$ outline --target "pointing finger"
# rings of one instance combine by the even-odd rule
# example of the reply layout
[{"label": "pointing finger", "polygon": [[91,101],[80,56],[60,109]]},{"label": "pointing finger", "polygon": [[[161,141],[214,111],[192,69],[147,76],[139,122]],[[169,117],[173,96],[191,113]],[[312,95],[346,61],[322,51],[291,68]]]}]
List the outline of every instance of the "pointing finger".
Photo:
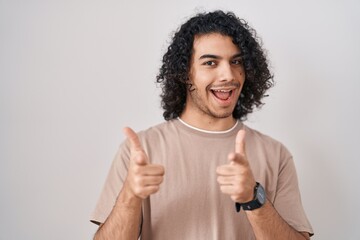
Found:
[{"label": "pointing finger", "polygon": [[244,156],[245,154],[245,137],[246,133],[244,129],[241,129],[237,134],[235,142],[235,152],[240,154]]},{"label": "pointing finger", "polygon": [[139,139],[137,135],[131,128],[127,127],[126,126],[123,130],[125,135],[126,135],[130,142],[130,147],[131,151],[141,151],[143,150]]},{"label": "pointing finger", "polygon": [[130,128],[129,127],[125,127],[123,130],[125,135],[126,135],[130,142],[130,150],[132,157],[131,157],[135,162],[136,164],[141,165],[146,165],[148,161],[147,162],[147,157],[142,147],[139,139],[137,134]]},{"label": "pointing finger", "polygon": [[247,164],[245,148],[245,139],[246,133],[244,129],[242,129],[238,131],[235,142],[235,153],[230,153],[228,157],[229,161],[230,159],[230,164]]},{"label": "pointing finger", "polygon": [[146,165],[148,163],[147,158],[147,157],[144,152],[140,151],[142,152],[138,151],[139,152],[135,153],[135,157],[132,158],[138,166],[139,165]]}]

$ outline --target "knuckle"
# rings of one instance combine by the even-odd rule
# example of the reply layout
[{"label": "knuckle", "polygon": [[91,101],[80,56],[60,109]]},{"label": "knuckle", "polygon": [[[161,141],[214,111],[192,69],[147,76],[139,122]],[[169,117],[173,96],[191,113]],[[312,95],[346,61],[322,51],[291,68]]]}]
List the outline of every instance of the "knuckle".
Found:
[{"label": "knuckle", "polygon": [[133,189],[133,191],[135,194],[136,195],[140,197],[142,196],[142,188],[138,187],[135,186]]},{"label": "knuckle", "polygon": [[164,175],[165,171],[165,168],[161,165],[157,165],[156,170],[156,172],[160,175]]},{"label": "knuckle", "polygon": [[249,175],[250,171],[251,172],[249,167],[244,167],[243,169],[243,173],[247,175]]},{"label": "knuckle", "polygon": [[163,182],[164,178],[163,177],[159,177],[158,183],[161,184]]},{"label": "knuckle", "polygon": [[240,186],[238,184],[235,188],[235,191],[236,195],[243,195],[245,191],[243,190],[245,189]]},{"label": "knuckle", "polygon": [[134,180],[135,185],[140,186],[142,185],[143,181],[140,177],[135,177]]},{"label": "knuckle", "polygon": [[159,191],[160,187],[157,185],[158,186],[154,186],[153,193],[155,193]]},{"label": "knuckle", "polygon": [[234,202],[238,202],[238,197],[235,195],[231,195],[230,197]]},{"label": "knuckle", "polygon": [[140,167],[137,165],[135,165],[132,169],[133,173],[136,174],[140,174]]},{"label": "knuckle", "polygon": [[149,196],[145,194],[141,194],[139,197],[144,200],[145,199]]}]

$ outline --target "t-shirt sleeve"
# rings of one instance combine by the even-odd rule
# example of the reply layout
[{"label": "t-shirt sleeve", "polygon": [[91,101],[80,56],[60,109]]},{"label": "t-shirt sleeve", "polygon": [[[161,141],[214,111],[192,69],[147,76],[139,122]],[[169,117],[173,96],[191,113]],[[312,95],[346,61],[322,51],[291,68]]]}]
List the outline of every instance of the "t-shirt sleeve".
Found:
[{"label": "t-shirt sleeve", "polygon": [[294,162],[292,157],[288,151],[284,148],[282,152],[282,161],[279,167],[279,174],[276,193],[275,198],[273,204],[275,208],[284,220],[291,226],[298,231],[303,232],[307,232],[313,235],[313,230],[311,225],[308,220],[302,205],[300,193],[296,171]]},{"label": "t-shirt sleeve", "polygon": [[126,178],[129,164],[129,159],[130,155],[129,150],[128,143],[124,141],[121,145],[113,161],[101,193],[95,208],[92,214],[91,213],[90,221],[98,225],[105,222],[105,221],[111,212],[115,204],[116,200]]}]

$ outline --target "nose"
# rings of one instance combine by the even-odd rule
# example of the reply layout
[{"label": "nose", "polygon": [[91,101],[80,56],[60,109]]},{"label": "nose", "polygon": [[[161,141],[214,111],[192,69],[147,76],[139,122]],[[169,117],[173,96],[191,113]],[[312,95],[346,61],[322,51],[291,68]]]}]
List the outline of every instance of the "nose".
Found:
[{"label": "nose", "polygon": [[234,73],[235,69],[232,68],[231,64],[227,63],[224,63],[219,69],[219,78],[221,82],[225,82],[232,81],[235,79],[235,75]]}]

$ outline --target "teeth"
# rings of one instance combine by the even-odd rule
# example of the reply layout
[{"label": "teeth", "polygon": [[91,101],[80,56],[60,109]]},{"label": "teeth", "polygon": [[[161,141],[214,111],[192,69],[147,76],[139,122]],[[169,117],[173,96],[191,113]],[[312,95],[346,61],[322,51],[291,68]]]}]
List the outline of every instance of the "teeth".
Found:
[{"label": "teeth", "polygon": [[214,90],[212,91],[221,92],[230,92],[232,90]]}]

